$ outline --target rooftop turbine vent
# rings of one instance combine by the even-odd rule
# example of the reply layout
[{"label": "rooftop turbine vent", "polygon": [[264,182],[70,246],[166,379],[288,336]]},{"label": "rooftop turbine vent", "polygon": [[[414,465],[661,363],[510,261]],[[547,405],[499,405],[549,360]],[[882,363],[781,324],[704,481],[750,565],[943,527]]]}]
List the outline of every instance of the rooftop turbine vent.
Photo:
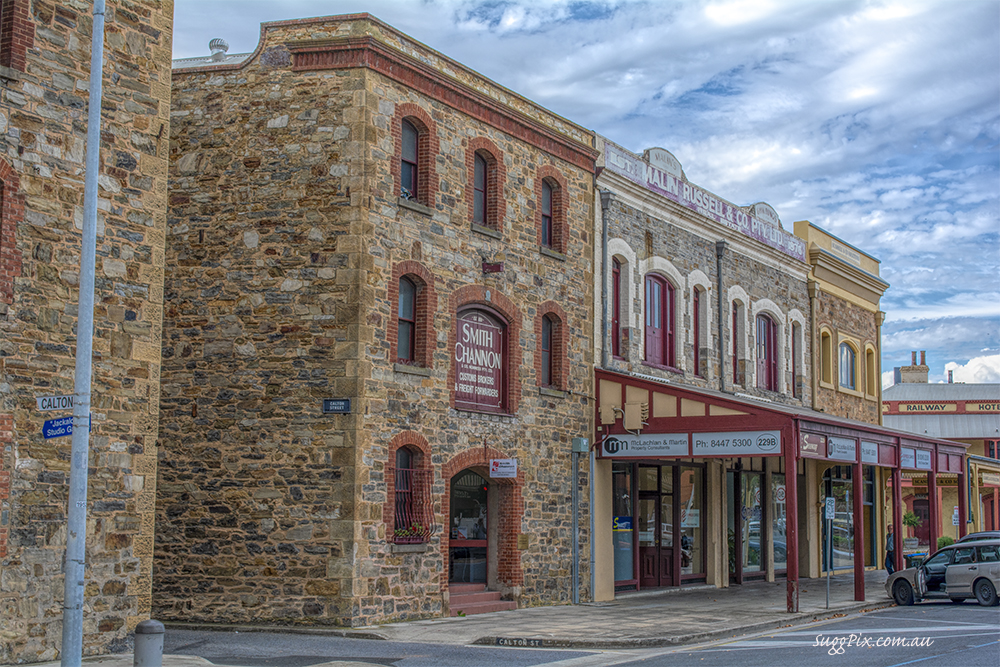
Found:
[{"label": "rooftop turbine vent", "polygon": [[210,41],[209,46],[212,60],[222,60],[229,49],[229,45],[223,38],[215,38]]}]

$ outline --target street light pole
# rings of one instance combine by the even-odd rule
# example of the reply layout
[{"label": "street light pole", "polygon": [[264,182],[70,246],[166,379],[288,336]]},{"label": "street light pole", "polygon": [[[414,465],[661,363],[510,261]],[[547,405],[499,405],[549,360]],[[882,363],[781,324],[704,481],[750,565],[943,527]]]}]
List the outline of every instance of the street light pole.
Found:
[{"label": "street light pole", "polygon": [[82,657],[83,627],[82,617],[85,581],[87,494],[94,312],[98,187],[100,160],[100,146],[105,0],[94,0],[89,92],[83,227],[80,263],[73,424],[66,542],[61,667],[80,667]]}]

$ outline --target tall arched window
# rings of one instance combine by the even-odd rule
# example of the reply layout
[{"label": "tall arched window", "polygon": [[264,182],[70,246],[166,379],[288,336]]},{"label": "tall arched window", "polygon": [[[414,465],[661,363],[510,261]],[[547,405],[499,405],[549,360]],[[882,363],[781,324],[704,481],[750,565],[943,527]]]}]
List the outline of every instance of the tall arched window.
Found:
[{"label": "tall arched window", "polygon": [[674,287],[660,275],[648,274],[645,281],[645,339],[646,361],[653,364],[675,367],[674,348]]},{"label": "tall arched window", "polygon": [[484,157],[476,152],[474,159],[474,191],[473,214],[473,222],[487,227],[491,222],[488,217],[488,166]]},{"label": "tall arched window", "polygon": [[791,352],[792,384],[792,392],[794,398],[802,398],[802,384],[799,380],[801,373],[800,361],[802,342],[802,326],[798,323],[792,324],[792,338],[791,342],[792,348]]},{"label": "tall arched window", "polygon": [[415,358],[416,308],[417,288],[409,278],[400,278],[399,287],[398,310],[398,321],[397,360],[402,363],[413,363]]},{"label": "tall arched window", "polygon": [[841,343],[839,347],[839,385],[844,388],[856,390],[856,355],[854,350],[848,343]]},{"label": "tall arched window", "polygon": [[548,182],[543,180],[542,185],[541,212],[542,218],[541,241],[541,245],[548,248],[553,248],[553,192],[552,187]]},{"label": "tall arched window", "polygon": [[481,307],[462,310],[458,316],[455,342],[455,403],[458,408],[490,412],[504,412],[507,406],[508,361],[507,352],[507,324],[496,312]]},{"label": "tall arched window", "polygon": [[832,335],[827,331],[821,332],[820,351],[821,361],[820,376],[821,382],[825,383],[832,386],[833,381],[832,367],[833,369],[832,354]]},{"label": "tall arched window", "polygon": [[869,347],[866,351],[866,393],[870,396],[876,396],[878,378],[875,351]]},{"label": "tall arched window", "polygon": [[616,357],[621,357],[621,264],[617,258],[613,258],[612,266],[611,329],[611,343],[612,355]]},{"label": "tall arched window", "polygon": [[700,351],[701,345],[701,319],[702,315],[701,310],[702,306],[701,291],[697,288],[693,290],[692,299],[692,325],[694,374],[698,376],[702,376]]},{"label": "tall arched window", "polygon": [[411,122],[404,119],[401,123],[402,146],[401,151],[400,178],[401,190],[400,195],[405,199],[417,200],[421,194],[418,190],[419,160],[418,142],[419,134],[417,130]]},{"label": "tall arched window", "polygon": [[760,314],[756,320],[756,340],[757,358],[756,363],[757,387],[778,392],[777,326],[768,315]]},{"label": "tall arched window", "polygon": [[541,328],[541,372],[540,385],[546,387],[551,387],[553,384],[553,335],[554,325],[551,317],[547,316],[542,317]]}]

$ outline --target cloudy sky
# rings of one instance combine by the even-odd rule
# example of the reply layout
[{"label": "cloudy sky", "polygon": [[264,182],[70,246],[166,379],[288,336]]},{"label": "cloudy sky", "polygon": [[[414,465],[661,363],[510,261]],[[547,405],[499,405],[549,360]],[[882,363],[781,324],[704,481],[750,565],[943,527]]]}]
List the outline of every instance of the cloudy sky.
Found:
[{"label": "cloudy sky", "polygon": [[636,152],[651,146],[665,147],[681,161],[689,180],[735,203],[770,202],[788,230],[795,220],[806,219],[881,259],[881,277],[892,285],[881,302],[887,317],[883,332],[883,370],[910,363],[910,350],[927,350],[932,382],[942,380],[951,368],[957,381],[1000,383],[1000,0],[859,0],[609,1],[310,0],[175,0],[174,57],[207,55],[209,38],[225,37],[233,54],[252,51],[258,42],[260,22],[366,11],[435,49],[568,118]]}]

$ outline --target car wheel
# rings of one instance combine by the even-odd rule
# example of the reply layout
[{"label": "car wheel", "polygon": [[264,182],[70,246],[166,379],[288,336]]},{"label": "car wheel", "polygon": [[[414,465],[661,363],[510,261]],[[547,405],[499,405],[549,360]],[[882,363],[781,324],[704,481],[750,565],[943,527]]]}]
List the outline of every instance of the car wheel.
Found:
[{"label": "car wheel", "polygon": [[912,586],[905,580],[899,580],[893,584],[893,597],[897,605],[902,606],[909,606],[913,604],[914,600]]},{"label": "car wheel", "polygon": [[974,584],[974,589],[977,601],[982,606],[997,606],[998,602],[998,598],[996,590],[991,582],[985,579],[981,579]]}]

